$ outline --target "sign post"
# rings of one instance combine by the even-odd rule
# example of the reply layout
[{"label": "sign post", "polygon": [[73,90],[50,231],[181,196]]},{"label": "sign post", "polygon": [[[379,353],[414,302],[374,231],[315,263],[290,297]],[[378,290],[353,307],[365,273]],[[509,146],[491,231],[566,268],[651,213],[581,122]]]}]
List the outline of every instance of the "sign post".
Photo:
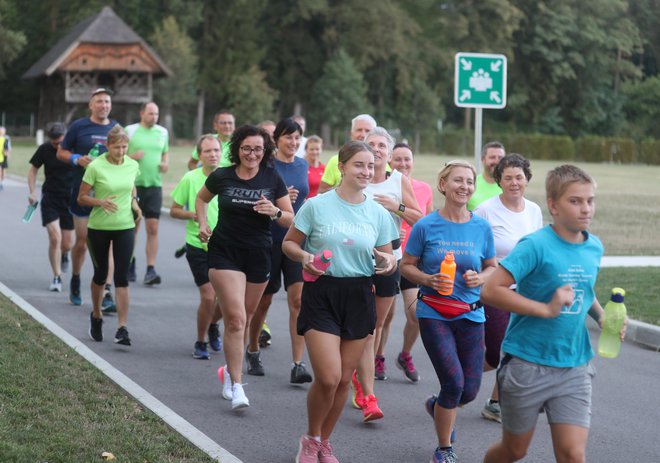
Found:
[{"label": "sign post", "polygon": [[507,57],[501,54],[488,54],[460,52],[455,55],[455,77],[454,102],[457,107],[475,108],[475,141],[474,145],[475,165],[480,172],[480,153],[482,142],[482,108],[501,109],[506,106],[507,82]]}]

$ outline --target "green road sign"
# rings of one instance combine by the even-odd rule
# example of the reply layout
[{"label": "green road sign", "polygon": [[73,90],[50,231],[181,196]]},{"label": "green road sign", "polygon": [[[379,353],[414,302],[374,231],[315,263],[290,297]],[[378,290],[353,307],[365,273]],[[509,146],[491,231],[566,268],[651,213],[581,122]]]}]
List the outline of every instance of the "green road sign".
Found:
[{"label": "green road sign", "polygon": [[454,97],[455,105],[459,107],[484,108],[504,108],[506,104],[507,72],[507,60],[505,56],[500,54],[488,54],[460,52],[455,55],[455,91]]}]

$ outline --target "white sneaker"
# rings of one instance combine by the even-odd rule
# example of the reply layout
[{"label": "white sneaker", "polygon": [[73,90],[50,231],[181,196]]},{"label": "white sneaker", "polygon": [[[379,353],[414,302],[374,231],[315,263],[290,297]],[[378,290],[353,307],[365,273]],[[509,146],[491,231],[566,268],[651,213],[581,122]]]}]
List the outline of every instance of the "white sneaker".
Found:
[{"label": "white sneaker", "polygon": [[249,401],[244,392],[242,385],[239,383],[234,383],[232,387],[232,409],[235,410],[241,409],[249,406]]},{"label": "white sneaker", "polygon": [[227,400],[232,400],[232,384],[228,369],[226,364],[218,369],[218,377],[222,385],[222,397]]},{"label": "white sneaker", "polygon": [[52,282],[49,287],[49,291],[54,292],[61,292],[62,290],[62,285],[61,276],[56,276],[58,277],[54,277]]}]

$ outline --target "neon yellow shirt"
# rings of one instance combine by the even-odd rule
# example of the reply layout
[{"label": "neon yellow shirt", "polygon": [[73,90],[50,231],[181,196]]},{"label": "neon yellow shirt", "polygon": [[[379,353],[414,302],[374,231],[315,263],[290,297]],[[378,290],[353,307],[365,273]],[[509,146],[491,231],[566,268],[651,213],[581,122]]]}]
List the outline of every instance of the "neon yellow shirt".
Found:
[{"label": "neon yellow shirt", "polygon": [[[185,207],[190,211],[195,212],[195,202],[198,192],[206,182],[207,178],[202,168],[198,168],[186,173],[174,189],[171,194],[173,201],[178,204]],[[199,230],[199,223],[193,220],[186,221],[186,243],[197,248],[204,249],[198,236]],[[218,219],[218,200],[216,195],[208,205],[207,214],[209,227],[213,230],[216,226]]]},{"label": "neon yellow shirt", "polygon": [[467,205],[467,210],[474,210],[478,205],[487,200],[502,193],[501,188],[495,182],[489,183],[483,178],[483,174],[479,174],[476,179],[475,190]]}]

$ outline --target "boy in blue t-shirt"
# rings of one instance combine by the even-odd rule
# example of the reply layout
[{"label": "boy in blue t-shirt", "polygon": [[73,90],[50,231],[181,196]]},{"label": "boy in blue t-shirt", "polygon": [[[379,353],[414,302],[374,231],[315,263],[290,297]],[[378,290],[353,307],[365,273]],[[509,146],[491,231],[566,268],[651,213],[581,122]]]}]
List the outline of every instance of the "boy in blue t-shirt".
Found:
[{"label": "boy in blue t-shirt", "polygon": [[[552,432],[556,461],[584,461],[590,423],[593,368],[590,361],[593,356],[586,324],[587,313],[600,323],[604,311],[593,293],[603,249],[601,242],[587,231],[595,210],[595,181],[577,166],[563,165],[549,172],[546,179],[547,204],[553,223],[523,238],[482,287],[481,300],[485,303],[513,313],[501,348],[505,355],[497,374],[502,414],[503,437],[486,452],[484,463],[514,462],[523,458],[531,442],[539,412],[545,410]],[[514,282],[518,285],[516,291],[509,289]],[[625,336],[625,325],[620,338]]]}]

